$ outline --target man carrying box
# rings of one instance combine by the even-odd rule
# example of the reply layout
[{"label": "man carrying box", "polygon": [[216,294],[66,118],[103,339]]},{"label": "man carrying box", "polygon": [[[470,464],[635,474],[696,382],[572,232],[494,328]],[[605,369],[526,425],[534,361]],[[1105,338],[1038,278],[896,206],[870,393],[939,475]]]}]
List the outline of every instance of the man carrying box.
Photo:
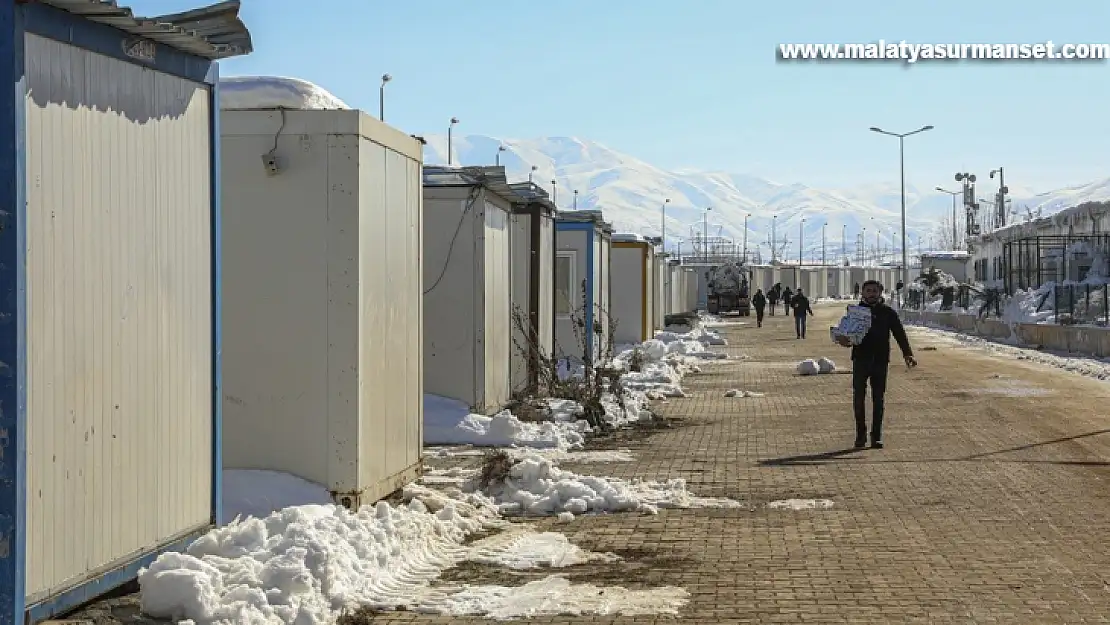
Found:
[{"label": "man carrying box", "polygon": [[917,363],[914,357],[904,328],[896,311],[886,305],[882,297],[883,287],[878,281],[868,280],[862,284],[862,300],[859,305],[869,309],[871,314],[870,326],[860,342],[855,345],[849,336],[838,335],[836,339],[839,344],[852,348],[853,376],[853,402],[856,430],[855,449],[866,447],[867,437],[865,406],[867,387],[870,381],[873,408],[871,433],[871,446],[874,450],[883,448],[882,433],[884,410],[884,401],[890,357],[890,338],[892,334],[898,344],[907,367],[915,367]]}]

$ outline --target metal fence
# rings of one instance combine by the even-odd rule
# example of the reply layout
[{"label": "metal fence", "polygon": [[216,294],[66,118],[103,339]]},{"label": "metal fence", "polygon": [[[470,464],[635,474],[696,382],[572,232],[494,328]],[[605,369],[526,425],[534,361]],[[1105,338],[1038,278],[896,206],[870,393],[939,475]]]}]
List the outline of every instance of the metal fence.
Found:
[{"label": "metal fence", "polygon": [[[1104,265],[1110,254],[1110,234],[1094,234],[1090,235],[1049,235],[1028,237],[1005,242],[1001,259],[1003,279],[1006,293],[1013,295],[1017,290],[1036,289],[1049,283],[1060,285],[1071,282],[1083,282],[1097,260],[1101,260]],[[1103,272],[1107,267],[1100,267]]]},{"label": "metal fence", "polygon": [[1057,285],[1052,291],[1051,296],[1057,324],[1087,324],[1110,325],[1110,308],[1107,304],[1110,290],[1106,284],[1095,285],[1087,284]]}]

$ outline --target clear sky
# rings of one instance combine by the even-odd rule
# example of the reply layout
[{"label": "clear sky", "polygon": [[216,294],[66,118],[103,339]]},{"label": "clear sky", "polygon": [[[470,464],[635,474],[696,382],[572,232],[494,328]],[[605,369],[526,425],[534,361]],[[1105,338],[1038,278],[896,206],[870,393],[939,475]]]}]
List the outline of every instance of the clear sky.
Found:
[{"label": "clear sky", "polygon": [[[261,74],[292,76],[316,82],[354,106],[377,113],[380,75],[392,74],[386,97],[386,121],[410,133],[444,133],[452,115],[461,119],[457,133],[514,138],[573,136],[595,140],[664,168],[687,167],[755,174],[781,182],[828,186],[897,181],[897,140],[866,131],[872,125],[903,132],[931,123],[936,130],[907,139],[907,177],[917,186],[953,185],[953,173],[968,169],[984,178],[991,167],[1005,166],[1008,182],[1040,191],[1110,177],[1110,63],[1008,62],[921,63],[908,68],[899,62],[775,63],[778,43],[906,41],[918,43],[1110,43],[1110,0],[974,0],[867,0],[763,2],[744,0],[493,0],[482,2],[447,0],[243,0],[244,16],[254,35],[255,53],[223,64],[224,75]],[[164,13],[204,3],[200,0],[121,0],[143,14]]]}]

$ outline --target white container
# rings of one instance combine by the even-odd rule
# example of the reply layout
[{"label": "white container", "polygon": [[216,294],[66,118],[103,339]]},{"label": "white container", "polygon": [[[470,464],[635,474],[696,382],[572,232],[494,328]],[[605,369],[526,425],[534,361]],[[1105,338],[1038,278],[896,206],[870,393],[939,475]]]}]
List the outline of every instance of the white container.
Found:
[{"label": "white container", "polygon": [[697,311],[699,306],[699,287],[700,283],[697,269],[690,267],[683,267],[684,281],[685,290],[684,299],[683,312],[693,313]]},{"label": "white container", "polygon": [[511,368],[512,390],[517,391],[540,384],[540,366],[554,354],[554,266],[555,251],[554,206],[543,188],[533,183],[526,182],[509,185],[517,197],[513,204],[512,259],[510,266],[512,273],[512,295],[514,315],[523,315],[524,319],[514,319],[512,325],[513,338]]},{"label": "white container", "polygon": [[218,49],[200,36],[174,27],[170,16],[149,36],[173,43],[160,45],[106,25],[141,30],[128,11],[104,4],[90,20],[57,7],[89,8],[89,3],[6,3],[0,12],[4,27],[0,81],[8,87],[0,99],[0,312],[0,369],[0,623],[24,623],[49,619],[129,581],[160,552],[182,548],[220,521],[219,407],[219,188],[217,143],[218,69],[213,59],[250,52],[246,30],[232,13],[228,41],[242,35],[245,42]]},{"label": "white container", "polygon": [[[610,339],[608,327],[611,316],[612,287],[610,278],[612,235],[612,226],[605,222],[601,211],[581,210],[577,211],[561,211],[556,214],[555,317],[556,356],[574,364],[581,364],[591,352],[594,360],[606,350]],[[581,338],[576,336],[573,326],[574,318],[585,322],[585,332]],[[595,332],[595,326],[600,328],[600,332]]]},{"label": "white container", "polygon": [[[352,508],[378,500],[419,476],[422,444],[421,147],[416,140],[357,110],[224,110],[221,115],[223,189],[224,467],[283,471],[329,488],[339,504]],[[276,174],[264,167],[263,155],[276,157]]]},{"label": "white container", "polygon": [[511,210],[515,195],[505,181],[503,167],[479,167],[457,168],[428,166],[424,172],[424,350],[425,392],[465,402],[477,413],[492,414],[502,409],[510,398],[512,343],[512,285],[515,272],[526,271],[528,267],[512,263],[512,243]]}]

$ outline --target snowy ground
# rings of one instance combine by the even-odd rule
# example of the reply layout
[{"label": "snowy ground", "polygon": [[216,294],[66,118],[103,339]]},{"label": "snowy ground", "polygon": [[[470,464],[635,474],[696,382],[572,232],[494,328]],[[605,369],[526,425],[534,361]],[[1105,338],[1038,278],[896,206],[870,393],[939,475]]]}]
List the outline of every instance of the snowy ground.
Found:
[{"label": "snowy ground", "polygon": [[[588,429],[573,401],[549,400],[549,421],[522,421],[507,411],[491,417],[472,414],[458,402],[432,396],[426,399],[426,441],[451,445],[429,450],[430,462],[453,465],[430,469],[422,482],[406,486],[400,504],[382,502],[353,512],[331,504],[327,489],[287,475],[263,471],[227,471],[224,509],[230,517],[243,515],[194,543],[185,553],[164,554],[139,575],[142,610],[155,617],[191,621],[192,625],[287,623],[322,625],[355,608],[398,609],[455,616],[478,615],[500,619],[540,615],[675,614],[690,599],[687,590],[672,585],[638,590],[571,582],[556,570],[585,564],[623,566],[615,554],[590,553],[572,544],[560,533],[535,531],[526,523],[509,523],[507,517],[555,517],[564,524],[588,514],[656,514],[664,508],[744,507],[731,499],[700,497],[689,491],[684,480],[626,480],[560,469],[561,462],[606,464],[634,460],[629,450],[583,450]],[[630,389],[625,411],[610,400],[606,417],[616,426],[649,417],[648,398],[681,395],[681,378],[720,356],[707,347],[726,343],[717,335],[701,326],[689,332],[661,332],[656,339],[622,351],[612,364],[626,371],[621,381]],[[441,573],[466,562],[517,570],[546,568],[554,574],[514,587],[441,581]],[[497,464],[486,456],[500,447],[505,453],[493,480],[482,480],[482,464]],[[776,502],[772,507],[806,508],[823,505],[809,502]]]}]

